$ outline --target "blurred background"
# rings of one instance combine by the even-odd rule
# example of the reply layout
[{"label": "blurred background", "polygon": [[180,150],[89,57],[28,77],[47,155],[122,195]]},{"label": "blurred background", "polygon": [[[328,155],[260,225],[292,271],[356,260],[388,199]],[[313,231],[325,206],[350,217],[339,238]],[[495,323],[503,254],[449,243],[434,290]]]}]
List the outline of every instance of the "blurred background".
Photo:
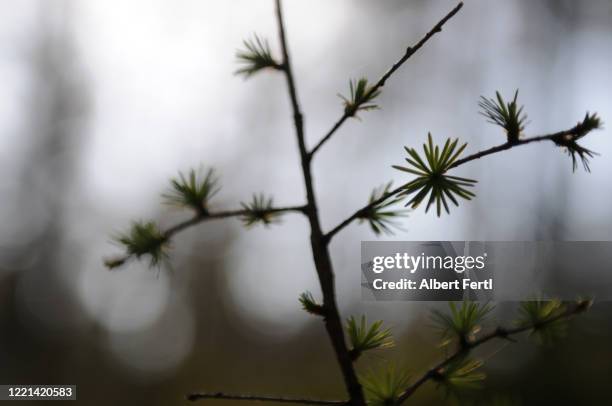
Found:
[{"label": "blurred background", "polygon": [[[202,390],[342,398],[343,382],[321,323],[301,310],[297,298],[305,289],[320,294],[309,250],[307,221],[299,215],[286,215],[281,226],[244,230],[236,219],[206,223],[182,233],[172,242],[171,269],[149,270],[145,260],[111,272],[104,268],[102,259],[121,252],[110,239],[136,219],[157,219],[164,228],[190,215],[159,204],[171,176],[202,164],[219,169],[224,189],[214,200],[214,208],[236,208],[256,191],[273,195],[278,205],[302,204],[304,195],[285,82],[281,76],[267,71],[247,81],[234,75],[236,49],[255,32],[267,38],[278,55],[273,1],[133,0],[128,2],[4,0],[0,2],[0,251],[0,384],[77,384],[79,405],[179,405],[187,392]],[[612,121],[612,53],[612,2],[606,0],[472,1],[388,82],[379,101],[382,109],[349,121],[316,157],[314,173],[324,228],[328,229],[364,204],[372,188],[391,180],[406,181],[391,165],[403,163],[404,145],[419,146],[430,130],[437,141],[453,136],[469,142],[468,152],[503,142],[504,134],[476,113],[479,95],[493,96],[496,89],[509,97],[517,87],[530,120],[526,133],[534,135],[570,128],[589,111],[597,111],[605,121]],[[388,240],[610,240],[612,236],[612,141],[606,128],[589,136],[583,143],[602,155],[592,160],[592,173],[572,172],[570,158],[549,143],[516,149],[462,166],[459,175],[478,179],[476,200],[439,219],[418,209],[402,222],[405,229]],[[449,1],[287,0],[283,5],[309,143],[313,146],[343,111],[337,93],[347,94],[349,78],[376,78],[456,4]],[[478,353],[488,360],[485,399],[499,395],[511,404],[608,404],[612,373],[612,304],[599,301],[589,314],[573,322],[567,338],[553,347],[498,343]],[[360,360],[357,368],[363,372],[391,358],[417,375],[441,356],[427,315],[438,304],[363,302],[360,297],[359,242],[376,238],[365,225],[353,224],[335,239],[331,247],[342,314],[383,318],[394,330],[398,347]],[[437,405],[447,401],[428,383],[410,404]],[[512,317],[512,305],[500,304],[495,316],[502,321]]]}]

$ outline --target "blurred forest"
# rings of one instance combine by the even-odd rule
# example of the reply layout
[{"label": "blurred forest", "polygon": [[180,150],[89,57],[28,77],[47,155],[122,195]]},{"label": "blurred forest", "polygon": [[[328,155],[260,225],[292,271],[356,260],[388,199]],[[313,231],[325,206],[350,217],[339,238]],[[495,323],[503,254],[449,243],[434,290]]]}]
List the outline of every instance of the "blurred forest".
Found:
[{"label": "blurred forest", "polygon": [[[183,395],[197,389],[335,398],[343,396],[342,379],[322,324],[301,310],[297,298],[304,290],[319,291],[309,251],[307,224],[300,216],[286,215],[282,225],[244,230],[237,220],[210,222],[186,231],[173,241],[171,269],[149,270],[143,261],[115,271],[105,270],[102,259],[119,251],[109,238],[137,218],[154,218],[167,227],[186,215],[160,205],[159,196],[177,171],[204,164],[219,169],[224,189],[214,201],[218,208],[235,208],[255,191],[272,194],[280,205],[302,204],[304,197],[284,80],[264,73],[248,82],[234,76],[236,48],[255,31],[267,37],[277,53],[272,1],[135,0],[125,3],[29,0],[0,2],[0,168],[4,176],[0,183],[0,384],[76,384],[79,405],[173,405],[186,403]],[[572,127],[588,111],[597,111],[605,122],[612,121],[612,52],[612,3],[608,0],[474,1],[468,2],[460,14],[388,83],[380,100],[381,108],[347,124],[316,158],[314,173],[326,230],[365,203],[371,188],[401,176],[389,167],[402,161],[404,145],[419,145],[430,130],[437,137],[458,136],[474,150],[501,142],[504,136],[477,115],[478,96],[518,89],[531,122],[526,132],[533,135]],[[606,128],[588,139],[588,147],[602,154],[591,162],[592,173],[572,172],[568,157],[547,145],[534,145],[462,167],[462,174],[479,180],[476,200],[439,219],[415,210],[404,222],[405,230],[386,240],[612,240],[612,141]],[[455,4],[447,1],[286,1],[287,28],[306,117],[307,138],[311,146],[343,111],[336,93],[346,93],[349,78],[378,76]],[[572,322],[567,338],[553,347],[539,347],[525,339],[517,344],[493,343],[478,354],[488,360],[485,398],[506,397],[511,405],[600,405],[610,403],[609,384],[612,378],[612,303],[597,302],[589,313]],[[427,312],[443,304],[363,302],[360,298],[359,242],[374,239],[367,227],[353,225],[331,245],[343,317],[363,313],[392,325],[398,345],[383,355],[417,374],[441,357]],[[445,400],[430,383],[410,403],[436,406]],[[357,363],[360,371],[379,364],[382,358],[372,354]],[[501,320],[512,318],[512,304],[500,304],[494,314]]]}]

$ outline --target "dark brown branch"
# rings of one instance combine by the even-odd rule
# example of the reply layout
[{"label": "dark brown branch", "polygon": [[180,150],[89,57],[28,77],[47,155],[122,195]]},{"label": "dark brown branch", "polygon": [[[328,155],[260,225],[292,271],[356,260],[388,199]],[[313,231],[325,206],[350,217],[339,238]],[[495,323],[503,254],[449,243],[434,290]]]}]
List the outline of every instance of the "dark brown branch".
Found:
[{"label": "dark brown branch", "polygon": [[[384,86],[389,77],[396,71],[411,57],[437,33],[442,31],[442,28],[446,22],[452,18],[463,6],[462,1],[432,28],[421,40],[411,47],[407,48],[405,53],[369,90],[363,100],[368,100],[368,96],[375,92]],[[311,151],[308,155],[312,156],[328,141],[347,119],[352,116],[350,112],[345,111],[341,117]]]},{"label": "dark brown branch", "polygon": [[332,344],[337,360],[339,364],[351,404],[355,406],[366,406],[365,398],[354,368],[345,340],[343,326],[336,302],[335,283],[335,277],[327,243],[321,228],[311,171],[311,156],[306,149],[304,131],[304,119],[299,106],[296,87],[291,64],[280,0],[276,0],[276,9],[278,28],[283,57],[282,63],[287,81],[300,157],[307,199],[306,214],[309,220],[311,232],[310,239],[313,258],[319,281],[322,290],[325,328]]},{"label": "dark brown branch", "polygon": [[187,400],[192,401],[211,399],[233,400],[244,401],[260,401],[269,402],[286,403],[312,405],[346,405],[347,401],[331,400],[324,400],[312,399],[266,396],[252,395],[232,394],[228,394],[220,392],[209,393],[203,392],[205,393],[195,393],[187,395]]},{"label": "dark brown branch", "polygon": [[[550,134],[521,139],[514,142],[507,142],[478,152],[457,160],[449,168],[454,168],[474,160],[519,146],[542,141],[550,141],[554,142],[558,139],[570,135],[575,135],[576,127]],[[335,227],[325,235],[327,241],[361,215],[374,207],[402,191],[404,186],[402,185],[384,194],[378,199],[365,206],[354,213]]]},{"label": "dark brown branch", "polygon": [[495,339],[509,339],[511,336],[535,329],[544,327],[559,320],[568,319],[578,314],[585,312],[591,306],[591,301],[585,300],[577,301],[573,306],[568,306],[563,312],[538,323],[523,325],[511,328],[498,327],[490,332],[472,341],[468,341],[450,356],[427,371],[418,379],[407,388],[397,400],[399,405],[411,396],[425,383],[441,374],[444,367],[463,356],[475,348]]}]

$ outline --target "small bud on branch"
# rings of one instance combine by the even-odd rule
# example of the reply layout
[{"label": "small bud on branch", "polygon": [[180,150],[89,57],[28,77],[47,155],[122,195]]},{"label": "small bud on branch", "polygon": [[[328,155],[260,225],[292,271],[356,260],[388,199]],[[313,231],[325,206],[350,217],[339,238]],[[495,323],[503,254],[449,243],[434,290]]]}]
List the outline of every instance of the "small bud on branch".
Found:
[{"label": "small bud on branch", "polygon": [[372,190],[369,200],[370,205],[357,216],[360,223],[366,221],[368,222],[373,232],[377,235],[384,233],[388,235],[394,235],[394,229],[403,230],[396,222],[391,220],[395,218],[407,216],[408,210],[392,210],[390,207],[402,201],[403,197],[398,197],[390,198],[381,202],[377,202],[381,197],[385,195],[391,190],[392,182]]},{"label": "small bud on branch", "polygon": [[425,160],[421,158],[414,148],[404,147],[409,156],[406,161],[411,167],[393,165],[393,168],[416,175],[417,178],[404,185],[398,196],[414,195],[406,205],[410,205],[414,210],[429,194],[429,199],[425,211],[426,213],[432,204],[436,203],[437,217],[441,215],[442,204],[446,212],[450,214],[447,197],[458,207],[457,196],[470,201],[476,195],[465,188],[471,187],[478,181],[470,179],[448,175],[447,172],[466,147],[467,143],[457,148],[458,138],[451,142],[450,137],[440,151],[439,146],[434,146],[432,136],[428,133],[428,143],[423,145]]},{"label": "small bud on branch", "polygon": [[394,345],[390,328],[382,329],[382,320],[377,321],[368,326],[365,315],[361,317],[359,323],[352,315],[347,321],[347,331],[352,347],[349,353],[354,362],[363,352],[370,350],[389,348]]},{"label": "small bud on branch", "polygon": [[269,68],[277,70],[283,70],[283,66],[272,56],[271,50],[268,41],[263,39],[256,35],[252,39],[243,41],[244,46],[246,49],[237,51],[236,55],[237,61],[244,65],[234,72],[237,75],[243,75],[247,78],[260,71]]},{"label": "small bud on branch", "polygon": [[506,102],[498,91],[496,93],[496,99],[488,99],[482,96],[479,105],[483,110],[479,113],[488,118],[488,122],[499,126],[505,129],[507,137],[509,143],[514,143],[518,141],[526,125],[527,116],[523,112],[523,106],[518,107],[517,101],[518,93],[517,89],[511,102]]},{"label": "small bud on branch", "polygon": [[248,228],[260,223],[267,227],[272,224],[280,223],[280,217],[283,213],[274,210],[272,197],[267,198],[262,194],[254,194],[250,203],[241,203],[241,205],[246,212],[241,217],[243,224]]},{"label": "small bud on branch", "polygon": [[194,209],[198,215],[206,215],[208,212],[208,206],[211,198],[217,194],[220,190],[219,181],[215,175],[214,171],[211,167],[204,176],[201,170],[197,171],[191,168],[187,176],[180,172],[178,178],[171,179],[171,189],[166,193],[162,195],[166,204]]},{"label": "small bud on branch", "polygon": [[[138,258],[146,255],[150,255],[150,266],[153,267],[158,265],[167,258],[166,248],[167,244],[167,236],[162,233],[156,223],[152,221],[145,222],[141,221],[133,222],[129,231],[114,238],[116,242],[124,246],[127,253],[128,257],[134,256]],[[125,262],[126,258],[118,258],[105,261],[106,266],[112,269],[121,265]]]},{"label": "small bud on branch", "polygon": [[339,94],[338,96],[344,101],[345,112],[345,116],[359,118],[356,114],[360,111],[367,111],[379,109],[379,106],[372,102],[382,93],[379,89],[369,85],[367,78],[361,78],[358,80],[349,80],[349,88],[350,92],[348,97]]}]

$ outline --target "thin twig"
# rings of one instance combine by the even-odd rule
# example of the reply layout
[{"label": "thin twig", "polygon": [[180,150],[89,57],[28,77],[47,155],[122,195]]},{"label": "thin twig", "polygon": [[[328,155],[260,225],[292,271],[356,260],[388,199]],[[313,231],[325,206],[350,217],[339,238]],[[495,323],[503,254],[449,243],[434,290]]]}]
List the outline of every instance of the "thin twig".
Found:
[{"label": "thin twig", "polygon": [[[186,229],[204,222],[212,220],[243,216],[249,214],[250,211],[245,209],[241,209],[237,210],[232,210],[213,212],[201,212],[190,219],[178,223],[165,230],[162,234],[165,242],[169,240],[178,233]],[[271,213],[290,212],[298,212],[305,213],[306,207],[304,206],[290,206],[286,207],[270,208],[265,211]],[[112,268],[115,268],[124,264],[134,256],[128,254],[118,257],[114,257],[106,261],[107,265]]]},{"label": "thin twig", "polygon": [[463,356],[472,350],[494,339],[508,339],[512,336],[537,328],[541,328],[557,321],[570,318],[587,310],[592,302],[587,300],[583,300],[577,302],[574,306],[568,307],[564,312],[540,322],[523,325],[511,328],[498,327],[490,332],[473,341],[467,341],[455,352],[432,368],[427,371],[418,379],[407,388],[397,400],[399,405],[411,396],[425,383],[441,374],[444,367]]},{"label": "thin twig", "polygon": [[[486,156],[513,148],[518,146],[525,145],[536,142],[547,141],[553,141],[567,135],[573,135],[575,132],[575,127],[570,129],[561,131],[555,133],[527,138],[512,142],[507,142],[478,152],[465,157],[454,162],[448,169],[455,168],[466,163],[480,158]],[[330,242],[331,238],[356,219],[363,213],[371,209],[375,206],[381,203],[400,192],[404,189],[404,185],[402,185],[384,194],[378,199],[368,204],[355,212],[336,226],[325,235],[326,240]]]},{"label": "thin twig", "polygon": [[[401,66],[437,33],[442,31],[442,28],[446,22],[452,18],[463,6],[463,2],[461,2],[453,9],[432,28],[421,40],[411,47],[407,48],[403,56],[371,87],[364,97],[364,100],[367,100],[369,95],[375,92],[385,85],[385,83],[394,72],[398,70]],[[334,134],[351,115],[350,112],[345,111],[340,118],[320,141],[316,145],[310,152],[309,155],[313,156]]]},{"label": "thin twig", "polygon": [[503,144],[478,152],[456,161],[449,168],[454,168],[473,160],[495,153],[513,148],[513,147],[527,144],[535,142],[548,141],[554,141],[554,140],[567,135],[571,135],[575,133],[575,127],[570,129],[551,134],[522,139],[512,142],[507,142]]},{"label": "thin twig", "polygon": [[[199,214],[188,220],[179,223],[167,229],[163,234],[168,239],[172,237],[179,232],[185,229],[203,222],[217,219],[221,219],[233,217],[238,217],[246,215],[250,213],[250,210],[244,209],[240,209],[238,210],[231,210],[207,213]],[[266,209],[266,213],[297,212],[305,212],[305,206],[289,206],[287,207],[282,207]]]},{"label": "thin twig", "polygon": [[314,405],[346,405],[347,401],[333,400],[322,400],[314,399],[294,398],[270,396],[251,395],[233,394],[218,392],[208,393],[204,392],[202,393],[195,393],[187,395],[187,400],[191,401],[195,401],[209,399],[237,400],[240,401],[259,401],[283,403]]}]

